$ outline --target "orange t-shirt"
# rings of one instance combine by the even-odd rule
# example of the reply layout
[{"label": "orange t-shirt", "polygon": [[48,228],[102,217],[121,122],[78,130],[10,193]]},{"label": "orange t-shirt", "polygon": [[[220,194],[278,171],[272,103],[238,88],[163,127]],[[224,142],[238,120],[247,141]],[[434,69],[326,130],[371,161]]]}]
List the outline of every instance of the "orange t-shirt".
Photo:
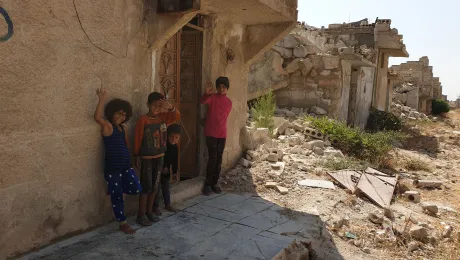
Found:
[{"label": "orange t-shirt", "polygon": [[136,125],[134,141],[134,148],[133,152],[136,156],[138,155],[145,159],[149,159],[158,158],[164,156],[167,140],[166,127],[180,120],[180,115],[179,111],[175,110],[170,112],[157,114],[159,115],[154,118],[149,117],[146,115],[142,115],[137,122]]}]

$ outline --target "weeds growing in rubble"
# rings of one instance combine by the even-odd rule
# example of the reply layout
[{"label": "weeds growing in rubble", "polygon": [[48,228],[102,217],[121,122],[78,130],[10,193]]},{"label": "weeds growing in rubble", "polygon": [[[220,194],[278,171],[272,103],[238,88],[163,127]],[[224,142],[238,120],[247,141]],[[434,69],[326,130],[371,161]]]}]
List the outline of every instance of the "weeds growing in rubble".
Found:
[{"label": "weeds growing in rubble", "polygon": [[335,146],[343,152],[350,156],[366,161],[380,165],[383,162],[387,160],[389,152],[397,142],[403,141],[408,136],[400,131],[383,131],[372,133],[365,132],[356,127],[348,127],[345,123],[325,117],[307,117],[306,120],[310,121],[311,125],[315,128],[336,141]]},{"label": "weeds growing in rubble", "polygon": [[268,128],[271,133],[274,128],[274,119],[273,119],[276,107],[276,103],[274,94],[270,91],[269,93],[263,96],[259,97],[256,101],[252,109],[252,115],[254,119],[257,128]]},{"label": "weeds growing in rubble", "polygon": [[364,162],[363,162],[351,157],[347,157],[343,158],[339,158],[323,160],[320,163],[321,166],[329,169],[338,171],[339,170],[349,169],[358,170],[362,170],[366,169],[369,165]]},{"label": "weeds growing in rubble", "polygon": [[416,171],[422,171],[431,172],[432,170],[428,163],[419,159],[412,158],[406,161],[405,161],[404,165],[407,170]]}]

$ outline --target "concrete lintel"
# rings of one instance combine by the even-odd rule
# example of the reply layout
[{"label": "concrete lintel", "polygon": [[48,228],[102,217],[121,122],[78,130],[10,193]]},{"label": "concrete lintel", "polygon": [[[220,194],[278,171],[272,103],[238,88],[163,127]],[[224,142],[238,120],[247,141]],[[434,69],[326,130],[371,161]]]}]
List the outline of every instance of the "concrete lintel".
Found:
[{"label": "concrete lintel", "polygon": [[340,56],[342,60],[344,60],[349,61],[352,67],[376,67],[376,64],[366,59],[358,54],[341,54]]},{"label": "concrete lintel", "polygon": [[245,39],[244,58],[246,64],[250,64],[256,60],[284,37],[292,31],[296,26],[298,22],[281,22],[283,23],[260,24],[254,25],[250,25],[246,26],[245,31]]},{"label": "concrete lintel", "polygon": [[383,52],[388,55],[392,57],[409,57],[409,54],[405,48],[406,47],[403,47],[399,49],[380,48],[378,49],[382,52]]},{"label": "concrete lintel", "polygon": [[192,11],[185,13],[180,13],[173,15],[156,15],[153,20],[148,23],[153,25],[149,31],[149,36],[153,36],[151,37],[154,38],[147,48],[156,50],[162,48],[171,37],[176,33],[183,27],[201,11]]}]

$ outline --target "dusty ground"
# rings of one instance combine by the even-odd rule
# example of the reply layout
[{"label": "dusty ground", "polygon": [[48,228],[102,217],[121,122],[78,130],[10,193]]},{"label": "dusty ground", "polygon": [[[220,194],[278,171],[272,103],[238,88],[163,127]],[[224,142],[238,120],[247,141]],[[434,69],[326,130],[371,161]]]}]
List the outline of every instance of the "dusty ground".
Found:
[{"label": "dusty ground", "polygon": [[[392,160],[388,163],[393,172],[400,176],[400,183],[421,194],[421,203],[412,203],[403,198],[396,191],[391,207],[395,217],[393,221],[385,217],[383,224],[373,224],[368,217],[369,213],[378,210],[383,218],[383,210],[375,205],[364,197],[354,195],[336,185],[336,190],[301,187],[296,182],[300,180],[311,179],[330,180],[322,163],[327,157],[318,155],[299,145],[302,151],[293,151],[288,142],[277,140],[272,147],[285,152],[282,160],[285,164],[284,172],[279,176],[274,174],[264,153],[268,153],[269,149],[259,149],[260,158],[255,161],[250,168],[238,166],[223,176],[223,185],[227,190],[256,193],[263,198],[289,209],[285,214],[295,215],[305,213],[317,215],[328,225],[327,229],[344,259],[403,259],[460,259],[460,182],[460,174],[457,170],[460,165],[460,131],[460,116],[460,111],[452,111],[446,116],[449,118],[435,122],[419,122],[406,125],[406,131],[410,133],[410,137],[400,148],[396,148],[391,152]],[[416,179],[442,180],[443,184],[441,189],[419,189],[414,187],[411,182]],[[403,231],[417,225],[424,227],[430,240],[421,242]],[[422,203],[438,205],[439,213],[435,216],[427,214],[422,208]],[[283,195],[275,189],[264,187],[269,180],[289,189],[288,193]],[[333,221],[348,218],[350,223],[337,230],[332,229]],[[357,239],[346,238],[345,232],[351,232]],[[449,226],[453,229],[450,235],[444,234]],[[309,237],[308,234],[298,234],[299,239]],[[390,232],[384,230],[390,226]],[[315,249],[321,253],[322,248]]]}]

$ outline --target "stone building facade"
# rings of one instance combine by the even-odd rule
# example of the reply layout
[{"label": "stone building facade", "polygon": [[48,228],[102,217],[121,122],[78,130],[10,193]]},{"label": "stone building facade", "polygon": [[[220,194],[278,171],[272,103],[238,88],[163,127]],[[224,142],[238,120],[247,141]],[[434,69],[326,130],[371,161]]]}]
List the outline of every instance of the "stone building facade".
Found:
[{"label": "stone building facade", "polygon": [[[0,163],[4,170],[0,176],[0,259],[14,256],[47,244],[63,236],[74,234],[111,221],[113,217],[103,178],[103,148],[99,128],[92,116],[97,103],[96,89],[104,85],[112,96],[126,99],[133,103],[135,115],[129,123],[131,131],[139,115],[146,112],[146,97],[152,91],[162,91],[182,112],[181,124],[184,130],[181,147],[188,156],[181,159],[181,175],[183,180],[173,187],[173,201],[190,198],[200,192],[207,154],[204,143],[202,122],[206,111],[198,103],[199,96],[204,92],[204,83],[222,75],[230,78],[231,86],[228,94],[233,103],[233,109],[229,119],[229,135],[224,156],[224,167],[228,169],[241,157],[242,150],[238,133],[245,124],[247,105],[248,66],[295,27],[297,15],[297,0],[270,1],[216,0],[187,1],[187,9],[174,5],[175,1],[126,0],[122,1],[96,1],[82,0],[64,1],[50,0],[22,1],[4,0],[1,5],[9,14],[16,30],[6,42],[0,42],[0,52],[4,58],[0,62],[0,77],[2,81],[0,149]],[[129,198],[126,203],[128,211],[133,212],[138,204],[136,198]]]},{"label": "stone building facade", "polygon": [[[390,70],[394,73],[398,75],[398,79],[393,82],[394,94],[395,99],[417,110],[426,114],[430,114],[432,101],[434,99],[443,99],[442,90],[442,86],[439,77],[434,77],[433,72],[433,67],[429,65],[429,59],[427,56],[423,56],[417,61],[410,61],[397,65],[391,66]],[[410,91],[401,91],[404,87],[409,85],[412,86]]]},{"label": "stone building facade", "polygon": [[291,107],[309,109],[315,106],[326,110],[330,116],[359,127],[365,127],[371,106],[375,107],[381,110],[389,110],[391,97],[389,86],[388,69],[388,60],[389,56],[404,57],[409,56],[396,29],[390,27],[391,20],[382,19],[370,24],[366,20],[345,24],[332,24],[327,28],[320,29],[301,24],[268,52],[258,61],[251,66],[249,77],[249,99],[253,99],[270,91],[275,91],[278,107]]}]

